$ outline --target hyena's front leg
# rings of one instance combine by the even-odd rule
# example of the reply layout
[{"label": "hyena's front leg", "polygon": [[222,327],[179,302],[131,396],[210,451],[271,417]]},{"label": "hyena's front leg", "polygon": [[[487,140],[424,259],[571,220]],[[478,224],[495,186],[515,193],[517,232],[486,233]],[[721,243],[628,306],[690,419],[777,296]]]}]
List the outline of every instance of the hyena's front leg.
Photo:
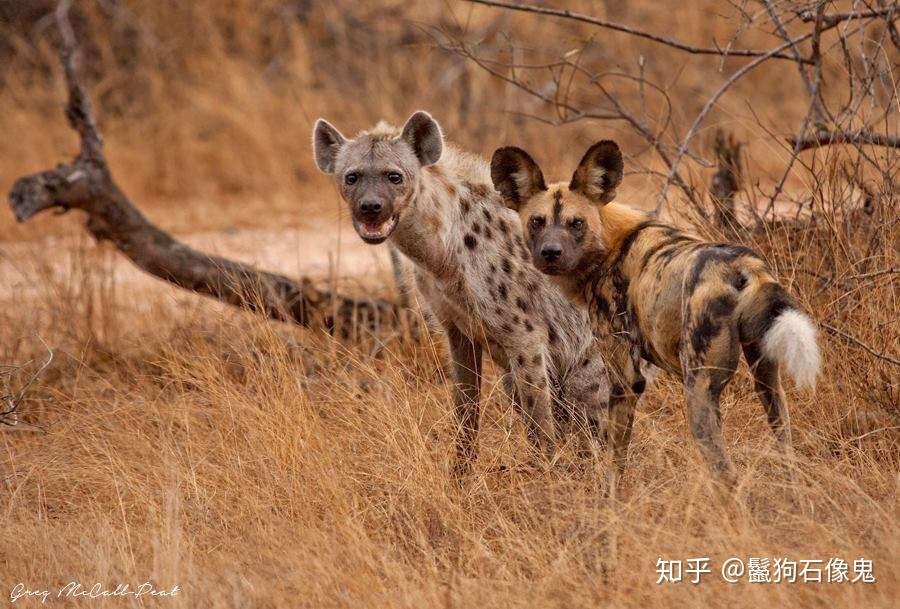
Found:
[{"label": "hyena's front leg", "polygon": [[480,411],[479,407],[481,376],[482,346],[463,334],[456,326],[451,324],[446,329],[452,361],[453,384],[453,401],[458,426],[456,442],[456,462],[454,468],[458,475],[463,475],[471,471],[472,464],[476,456],[476,446]]},{"label": "hyena's front leg", "polygon": [[581,449],[582,456],[589,458],[597,455],[607,439],[607,423],[611,386],[609,371],[602,355],[604,350],[600,340],[594,339],[571,371],[566,376],[561,391],[563,397],[568,407],[575,415],[576,421],[581,427],[582,444]]},{"label": "hyena's front leg", "polygon": [[512,354],[509,368],[525,419],[529,439],[533,445],[549,457],[552,453],[555,440],[555,425],[552,412],[550,391],[546,367],[545,356],[541,353],[535,354],[532,350],[530,354],[523,353]]}]

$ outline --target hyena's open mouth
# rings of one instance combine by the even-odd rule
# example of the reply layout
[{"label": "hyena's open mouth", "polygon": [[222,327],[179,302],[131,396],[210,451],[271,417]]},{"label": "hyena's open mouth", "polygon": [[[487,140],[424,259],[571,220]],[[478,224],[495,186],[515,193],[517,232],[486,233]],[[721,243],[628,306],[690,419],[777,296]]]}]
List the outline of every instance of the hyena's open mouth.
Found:
[{"label": "hyena's open mouth", "polygon": [[367,222],[355,219],[353,221],[354,227],[358,234],[366,243],[373,244],[378,244],[383,242],[391,235],[397,224],[397,215],[395,214],[384,221],[378,222]]}]

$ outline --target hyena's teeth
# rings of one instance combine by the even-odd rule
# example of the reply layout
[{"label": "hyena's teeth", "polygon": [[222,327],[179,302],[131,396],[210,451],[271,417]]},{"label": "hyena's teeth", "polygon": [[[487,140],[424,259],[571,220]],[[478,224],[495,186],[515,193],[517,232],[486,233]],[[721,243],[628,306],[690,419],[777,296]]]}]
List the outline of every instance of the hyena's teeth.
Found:
[{"label": "hyena's teeth", "polygon": [[380,238],[388,235],[393,228],[396,222],[395,218],[389,218],[386,222],[379,224],[360,223],[359,226],[360,233],[365,237],[370,238]]}]

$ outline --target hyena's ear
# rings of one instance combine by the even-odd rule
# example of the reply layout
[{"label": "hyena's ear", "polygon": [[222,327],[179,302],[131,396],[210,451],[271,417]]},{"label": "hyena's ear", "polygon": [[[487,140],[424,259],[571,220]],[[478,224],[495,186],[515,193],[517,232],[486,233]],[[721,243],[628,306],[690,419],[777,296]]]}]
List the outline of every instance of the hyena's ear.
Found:
[{"label": "hyena's ear", "polygon": [[604,140],[596,143],[588,149],[574,173],[570,182],[569,188],[574,191],[578,191],[594,202],[607,203],[615,197],[616,189],[621,182],[623,174],[623,161],[621,152],[618,145],[614,141]]},{"label": "hyena's ear", "polygon": [[443,148],[443,137],[440,126],[426,111],[417,111],[408,119],[403,128],[400,138],[411,146],[415,154],[422,166],[434,164],[440,159]]},{"label": "hyena's ear", "polygon": [[491,167],[491,175],[494,188],[502,195],[507,206],[517,211],[522,204],[537,193],[546,190],[543,174],[537,164],[528,153],[518,147],[504,147],[496,150],[492,156]]},{"label": "hyena's ear", "polygon": [[320,118],[316,121],[313,133],[313,144],[315,160],[318,167],[323,173],[330,174],[334,172],[337,155],[341,147],[347,140],[337,129],[325,120]]}]

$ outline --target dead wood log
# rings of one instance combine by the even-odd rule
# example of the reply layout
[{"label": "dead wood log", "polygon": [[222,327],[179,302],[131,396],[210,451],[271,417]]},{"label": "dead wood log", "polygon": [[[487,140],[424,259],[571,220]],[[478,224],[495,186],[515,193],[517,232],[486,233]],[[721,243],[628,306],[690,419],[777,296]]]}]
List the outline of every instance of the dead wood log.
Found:
[{"label": "dead wood log", "polygon": [[55,209],[63,213],[74,208],[87,213],[86,230],[98,241],[109,241],[141,270],[179,287],[229,304],[262,313],[275,320],[339,331],[342,338],[358,336],[360,332],[402,327],[413,319],[402,307],[386,299],[358,299],[317,288],[308,278],[294,279],[257,269],[239,262],[199,252],[179,241],[147,220],[115,183],[103,151],[102,137],[94,118],[90,100],[77,75],[78,47],[68,17],[71,0],[64,0],[57,5],[56,17],[61,39],[60,57],[68,90],[67,119],[80,138],[80,151],[74,159],[55,168],[21,178],[15,182],[9,195],[9,202],[17,220],[22,223],[44,210]]}]

